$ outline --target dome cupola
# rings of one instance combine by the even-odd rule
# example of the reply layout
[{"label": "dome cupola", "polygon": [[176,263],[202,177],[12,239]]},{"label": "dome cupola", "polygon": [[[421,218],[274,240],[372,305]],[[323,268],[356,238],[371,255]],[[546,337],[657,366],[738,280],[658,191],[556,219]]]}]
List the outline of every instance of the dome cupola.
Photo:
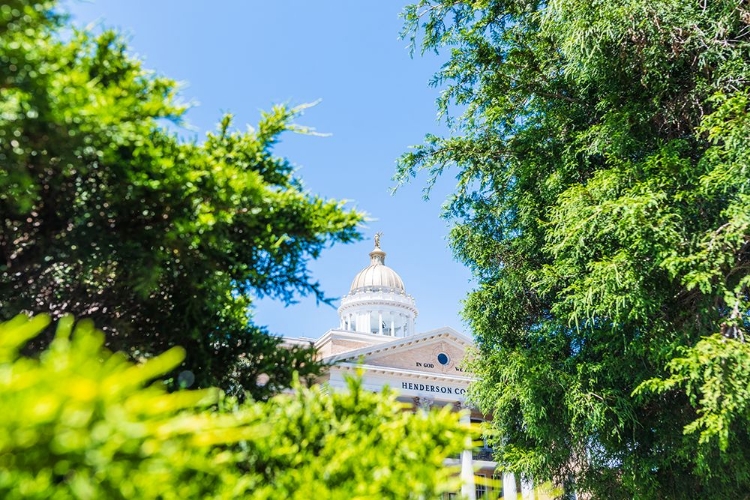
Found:
[{"label": "dome cupola", "polygon": [[352,282],[350,289],[350,293],[367,288],[388,288],[405,292],[403,281],[399,275],[392,269],[385,265],[385,258],[386,254],[379,246],[379,238],[376,242],[376,247],[369,254],[371,260],[370,265],[358,273]]},{"label": "dome cupola", "polygon": [[369,254],[371,264],[359,272],[353,280],[348,294],[342,298],[341,305],[338,310],[341,330],[397,337],[404,337],[414,333],[414,323],[418,313],[413,297],[406,293],[403,281],[397,273],[385,264],[386,253],[380,248],[380,239],[383,233],[376,233],[375,238],[375,247]]}]

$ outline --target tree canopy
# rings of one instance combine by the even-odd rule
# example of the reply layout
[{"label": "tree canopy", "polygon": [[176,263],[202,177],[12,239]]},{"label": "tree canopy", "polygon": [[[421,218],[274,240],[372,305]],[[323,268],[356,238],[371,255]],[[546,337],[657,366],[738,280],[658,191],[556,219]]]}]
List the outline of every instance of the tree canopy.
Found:
[{"label": "tree canopy", "polygon": [[[13,0],[0,6],[0,249],[0,317],[7,319],[20,312],[49,312],[56,318],[66,313],[91,318],[106,332],[109,347],[145,358],[179,344],[186,348],[187,358],[181,369],[192,372],[198,385],[249,390],[256,397],[263,397],[291,383],[292,371],[316,372],[312,348],[279,349],[280,340],[251,322],[251,294],[291,301],[297,293],[327,300],[306,267],[328,244],[356,240],[362,215],[337,201],[320,198],[306,191],[289,160],[274,156],[273,149],[283,131],[307,132],[292,121],[304,109],[279,106],[263,114],[257,128],[244,132],[234,131],[230,114],[201,143],[180,140],[168,123],[181,124],[186,112],[175,82],[143,68],[120,36],[109,30],[96,35],[73,28],[53,0]],[[37,348],[49,341],[49,334],[36,342]]]},{"label": "tree canopy", "polygon": [[453,167],[459,184],[445,211],[454,222],[450,238],[457,257],[472,269],[478,285],[466,300],[464,313],[476,337],[481,354],[472,368],[481,379],[472,394],[499,432],[498,457],[503,467],[575,485],[575,489],[598,498],[747,498],[750,487],[750,347],[747,342],[750,302],[750,12],[742,1],[616,0],[612,2],[508,0],[457,1],[423,0],[405,8],[405,33],[417,50],[446,50],[449,57],[432,82],[443,89],[437,105],[453,129],[448,137],[430,136],[401,159],[397,179],[403,183],[422,169],[434,177]]}]

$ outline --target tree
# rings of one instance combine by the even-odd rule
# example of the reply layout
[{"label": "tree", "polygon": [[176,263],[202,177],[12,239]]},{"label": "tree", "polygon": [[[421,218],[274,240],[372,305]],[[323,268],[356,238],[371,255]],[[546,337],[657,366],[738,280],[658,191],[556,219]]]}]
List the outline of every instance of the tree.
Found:
[{"label": "tree", "polygon": [[0,407],[11,410],[0,413],[0,495],[4,499],[217,499],[244,498],[258,499],[439,499],[444,491],[457,491],[458,476],[443,464],[446,458],[459,453],[469,436],[469,428],[460,422],[460,414],[449,410],[407,413],[391,391],[372,393],[363,388],[361,379],[350,379],[348,391],[330,392],[319,386],[309,389],[296,385],[294,394],[277,395],[265,402],[248,401],[242,404],[224,397],[217,389],[187,390],[168,393],[163,384],[153,380],[179,365],[186,352],[177,346],[138,365],[102,347],[104,337],[89,320],[75,324],[71,316],[60,319],[52,346],[36,359],[18,354],[22,346],[49,323],[49,316],[19,317],[0,325]]},{"label": "tree", "polygon": [[476,337],[481,354],[472,368],[480,378],[472,394],[483,410],[494,415],[493,425],[499,432],[498,457],[504,467],[560,482],[573,482],[577,491],[599,498],[746,498],[750,489],[750,351],[746,334],[750,321],[750,145],[750,11],[742,1],[695,2],[624,0],[615,2],[498,0],[466,2],[423,0],[405,9],[405,34],[422,50],[450,49],[450,56],[433,81],[444,88],[438,106],[454,129],[452,137],[432,137],[401,158],[397,179],[402,183],[424,169],[434,178],[450,167],[457,169],[458,187],[447,208],[454,253],[472,269],[478,284],[465,303],[464,313]]},{"label": "tree", "polygon": [[[298,293],[328,300],[307,270],[307,263],[331,243],[355,241],[362,214],[343,207],[343,203],[307,193],[289,161],[271,154],[283,131],[309,132],[291,121],[305,108],[276,107],[263,115],[257,128],[244,133],[232,131],[230,115],[201,143],[182,141],[164,125],[166,119],[179,124],[188,108],[178,100],[176,82],[144,70],[118,35],[108,30],[97,36],[71,28],[53,0],[13,0],[0,6],[0,181],[0,253],[0,317],[7,319],[22,311],[51,313],[55,318],[67,313],[94,319],[107,334],[107,345],[139,359],[179,344],[187,349],[186,363],[180,368],[201,387],[216,385],[262,398],[290,384],[294,370],[315,374],[321,367],[313,359],[313,348],[280,348],[281,341],[250,321],[251,294],[291,301]],[[38,350],[50,340],[50,331],[33,345]]]}]

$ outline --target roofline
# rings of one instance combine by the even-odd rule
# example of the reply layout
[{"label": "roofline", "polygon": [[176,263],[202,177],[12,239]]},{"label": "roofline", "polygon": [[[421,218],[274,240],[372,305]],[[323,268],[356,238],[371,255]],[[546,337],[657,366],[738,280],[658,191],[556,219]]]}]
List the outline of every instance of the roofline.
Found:
[{"label": "roofline", "polygon": [[453,337],[468,347],[475,345],[470,338],[450,327],[442,327],[410,336],[397,338],[392,341],[378,344],[373,346],[369,346],[337,354],[324,358],[326,361],[333,362],[359,358],[359,357],[393,349],[400,347],[422,342],[426,340],[438,337]]},{"label": "roofline", "polygon": [[369,372],[379,372],[385,374],[392,374],[399,375],[404,377],[422,379],[436,379],[461,383],[470,383],[475,382],[478,378],[461,375],[450,375],[442,373],[436,373],[381,366],[377,365],[363,364],[352,362],[343,362],[332,366],[331,369],[337,368],[352,371],[365,370]]},{"label": "roofline", "polygon": [[374,343],[379,345],[383,343],[388,343],[397,338],[393,337],[377,335],[369,333],[344,330],[337,328],[332,328],[327,331],[313,343],[317,349],[318,348],[335,335],[340,338],[344,338],[350,340]]}]

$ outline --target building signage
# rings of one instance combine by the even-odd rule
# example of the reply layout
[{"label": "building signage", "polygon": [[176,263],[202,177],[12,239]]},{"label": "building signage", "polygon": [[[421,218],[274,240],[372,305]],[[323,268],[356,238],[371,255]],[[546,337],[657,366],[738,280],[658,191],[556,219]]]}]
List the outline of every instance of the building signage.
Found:
[{"label": "building signage", "polygon": [[401,389],[422,392],[428,392],[445,394],[466,395],[466,389],[440,385],[428,384],[405,382],[401,382]]}]

